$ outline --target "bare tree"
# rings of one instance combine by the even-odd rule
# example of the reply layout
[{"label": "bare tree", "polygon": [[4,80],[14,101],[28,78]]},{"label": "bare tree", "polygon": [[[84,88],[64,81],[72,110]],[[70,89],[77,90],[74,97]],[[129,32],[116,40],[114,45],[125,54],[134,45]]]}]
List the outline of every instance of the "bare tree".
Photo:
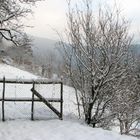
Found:
[{"label": "bare tree", "polygon": [[36,1],[40,1],[38,0],[0,0],[0,35],[2,39],[7,39],[5,40],[12,41],[15,45],[19,46],[22,45],[20,39],[21,41],[24,37],[28,38],[27,37],[23,31],[24,25],[22,21],[22,19],[28,15],[30,13],[32,13],[31,6],[31,5],[35,4]]},{"label": "bare tree", "polygon": [[129,27],[129,23],[120,15],[120,11],[115,7],[113,11],[109,9],[105,9],[99,8],[98,14],[94,14],[94,12],[92,9],[92,4],[91,0],[85,0],[84,3],[84,9],[78,9],[78,5],[74,8],[72,8],[70,2],[67,4],[69,5],[68,20],[67,34],[68,44],[62,43],[65,51],[65,59],[66,63],[67,73],[71,79],[74,86],[80,91],[78,96],[82,100],[82,104],[84,112],[85,120],[87,124],[91,124],[94,127],[102,122],[107,118],[112,116],[115,114],[111,114],[108,110],[110,103],[114,97],[115,92],[114,90],[115,82],[121,79],[126,72],[126,68],[125,61],[127,58],[128,52],[129,46],[130,48],[132,38],[128,36]]},{"label": "bare tree", "polygon": [[136,56],[132,56],[132,55],[128,57],[127,64],[129,66],[127,69],[126,73],[120,80],[116,82],[116,85],[114,91],[115,92],[114,97],[114,101],[113,99],[110,108],[112,113],[113,112],[115,114],[115,118],[118,120],[120,129],[120,133],[123,134],[139,135],[137,132],[140,129],[138,128],[140,117],[139,109],[140,103],[140,97],[139,99],[140,94],[139,92],[140,88],[139,79],[138,80],[137,66],[138,64],[135,57]]}]

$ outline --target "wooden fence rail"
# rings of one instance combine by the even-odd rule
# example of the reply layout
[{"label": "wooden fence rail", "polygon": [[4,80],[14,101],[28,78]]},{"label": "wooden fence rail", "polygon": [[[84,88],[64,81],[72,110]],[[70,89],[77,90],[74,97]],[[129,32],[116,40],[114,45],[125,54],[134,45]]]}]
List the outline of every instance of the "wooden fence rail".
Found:
[{"label": "wooden fence rail", "polygon": [[[4,106],[5,102],[31,102],[31,120],[34,120],[34,102],[41,102],[43,103],[53,111],[59,118],[60,119],[62,120],[63,118],[63,85],[62,81],[52,81],[45,79],[38,79],[32,80],[28,79],[30,80],[25,79],[27,80],[18,81],[15,79],[5,79],[5,77],[2,79],[0,79],[0,83],[3,83],[2,98],[1,96],[0,100],[2,103],[2,121],[5,121],[5,108]],[[30,98],[22,98],[24,97],[18,98],[20,97],[16,98],[8,98],[6,97],[5,99],[5,87],[6,89],[5,85],[8,83],[13,84],[31,84],[33,85],[31,89],[32,93],[32,97]],[[35,90],[35,84],[60,84],[60,98],[44,98],[40,93]],[[49,103],[52,102],[56,102],[60,103],[60,111],[59,111]],[[36,96],[37,98],[34,97]]]}]

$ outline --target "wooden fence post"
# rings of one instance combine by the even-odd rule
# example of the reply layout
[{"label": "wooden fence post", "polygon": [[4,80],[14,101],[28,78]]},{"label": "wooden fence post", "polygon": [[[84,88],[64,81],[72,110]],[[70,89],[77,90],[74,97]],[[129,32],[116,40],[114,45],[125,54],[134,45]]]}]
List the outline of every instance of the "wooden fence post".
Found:
[{"label": "wooden fence post", "polygon": [[60,108],[61,118],[59,119],[63,120],[63,83],[61,81],[61,88],[59,89],[61,89],[60,93],[61,91],[60,96],[61,101],[60,104]]},{"label": "wooden fence post", "polygon": [[5,77],[3,77],[3,88],[2,101],[2,121],[5,121],[5,117],[4,106],[5,92]]},{"label": "wooden fence post", "polygon": [[[31,112],[31,120],[34,120],[34,92],[32,92],[32,99]],[[33,81],[33,91],[35,88],[35,83]]]}]

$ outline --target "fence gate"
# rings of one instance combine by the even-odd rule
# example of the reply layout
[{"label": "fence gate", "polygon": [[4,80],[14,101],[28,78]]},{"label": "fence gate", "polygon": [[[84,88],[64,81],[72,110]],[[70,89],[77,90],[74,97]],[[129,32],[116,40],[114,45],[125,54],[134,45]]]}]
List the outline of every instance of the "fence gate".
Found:
[{"label": "fence gate", "polygon": [[[12,79],[6,79],[5,77],[2,79],[0,79],[1,89],[2,93],[0,98],[1,106],[2,121],[5,121],[5,110],[6,110],[5,106],[5,102],[30,102],[31,104],[31,120],[34,120],[34,107],[35,109],[34,103],[36,102],[40,102],[46,106],[54,113],[58,116],[58,118],[62,120],[63,118],[63,85],[62,81],[52,81],[45,79],[37,79],[33,80],[29,79],[20,80]],[[24,84],[29,85],[31,86],[30,91],[26,90],[23,92],[27,92],[26,94],[27,96],[29,91],[30,92],[31,90],[32,95],[29,96],[25,98],[26,97],[10,97],[11,95],[7,97],[6,94],[8,92],[12,92],[8,84],[13,85],[11,84],[20,85],[24,86]],[[57,85],[55,84],[59,85],[60,88],[58,97],[56,98],[52,97],[51,99],[50,97],[48,98],[40,93],[41,92],[36,89],[37,84],[38,85]],[[54,106],[51,104],[52,102],[57,103],[59,103],[59,110]],[[45,92],[46,96],[47,95],[47,90]],[[6,93],[6,90],[10,90],[8,91]]]}]

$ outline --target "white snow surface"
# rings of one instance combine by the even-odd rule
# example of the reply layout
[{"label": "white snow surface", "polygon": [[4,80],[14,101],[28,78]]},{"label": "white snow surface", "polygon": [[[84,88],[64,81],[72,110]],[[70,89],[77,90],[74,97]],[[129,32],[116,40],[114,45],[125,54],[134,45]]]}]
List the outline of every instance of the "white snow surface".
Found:
[{"label": "white snow surface", "polygon": [[6,78],[14,79],[12,78],[21,79],[29,79],[32,78],[30,79],[36,78],[38,77],[30,73],[19,69],[9,65],[4,64],[0,64],[0,78],[3,78],[4,75]]},{"label": "white snow surface", "polygon": [[44,121],[33,121],[35,122],[29,121],[19,121],[15,120],[17,121],[7,121],[3,123],[0,124],[0,139],[3,140],[137,140],[134,138],[126,136],[122,136],[116,133],[109,131],[103,130],[98,128],[94,128],[94,129],[85,125],[81,124],[77,122],[67,121],[54,120]]},{"label": "white snow surface", "polygon": [[[0,140],[137,140],[136,138],[127,136],[122,136],[115,132],[104,130],[100,128],[92,128],[83,123],[84,122],[77,119],[77,108],[75,104],[76,102],[73,88],[64,85],[63,93],[64,91],[64,120],[59,120],[57,116],[52,112],[42,103],[35,103],[35,120],[30,122],[31,110],[31,103],[17,103],[5,102],[5,115],[6,121],[4,122],[1,121],[1,105],[0,108]],[[7,78],[32,79],[38,77],[29,73],[7,65],[0,64],[0,79],[4,76]],[[15,97],[13,98],[22,97],[26,97],[31,98],[32,94],[30,91],[32,85],[22,85],[6,84],[6,97]],[[45,97],[49,97],[51,98],[56,97],[56,98],[60,97],[60,85],[35,85],[35,89]],[[52,105],[59,109],[58,103],[52,103]],[[2,93],[2,84],[0,84],[0,98]]]}]

